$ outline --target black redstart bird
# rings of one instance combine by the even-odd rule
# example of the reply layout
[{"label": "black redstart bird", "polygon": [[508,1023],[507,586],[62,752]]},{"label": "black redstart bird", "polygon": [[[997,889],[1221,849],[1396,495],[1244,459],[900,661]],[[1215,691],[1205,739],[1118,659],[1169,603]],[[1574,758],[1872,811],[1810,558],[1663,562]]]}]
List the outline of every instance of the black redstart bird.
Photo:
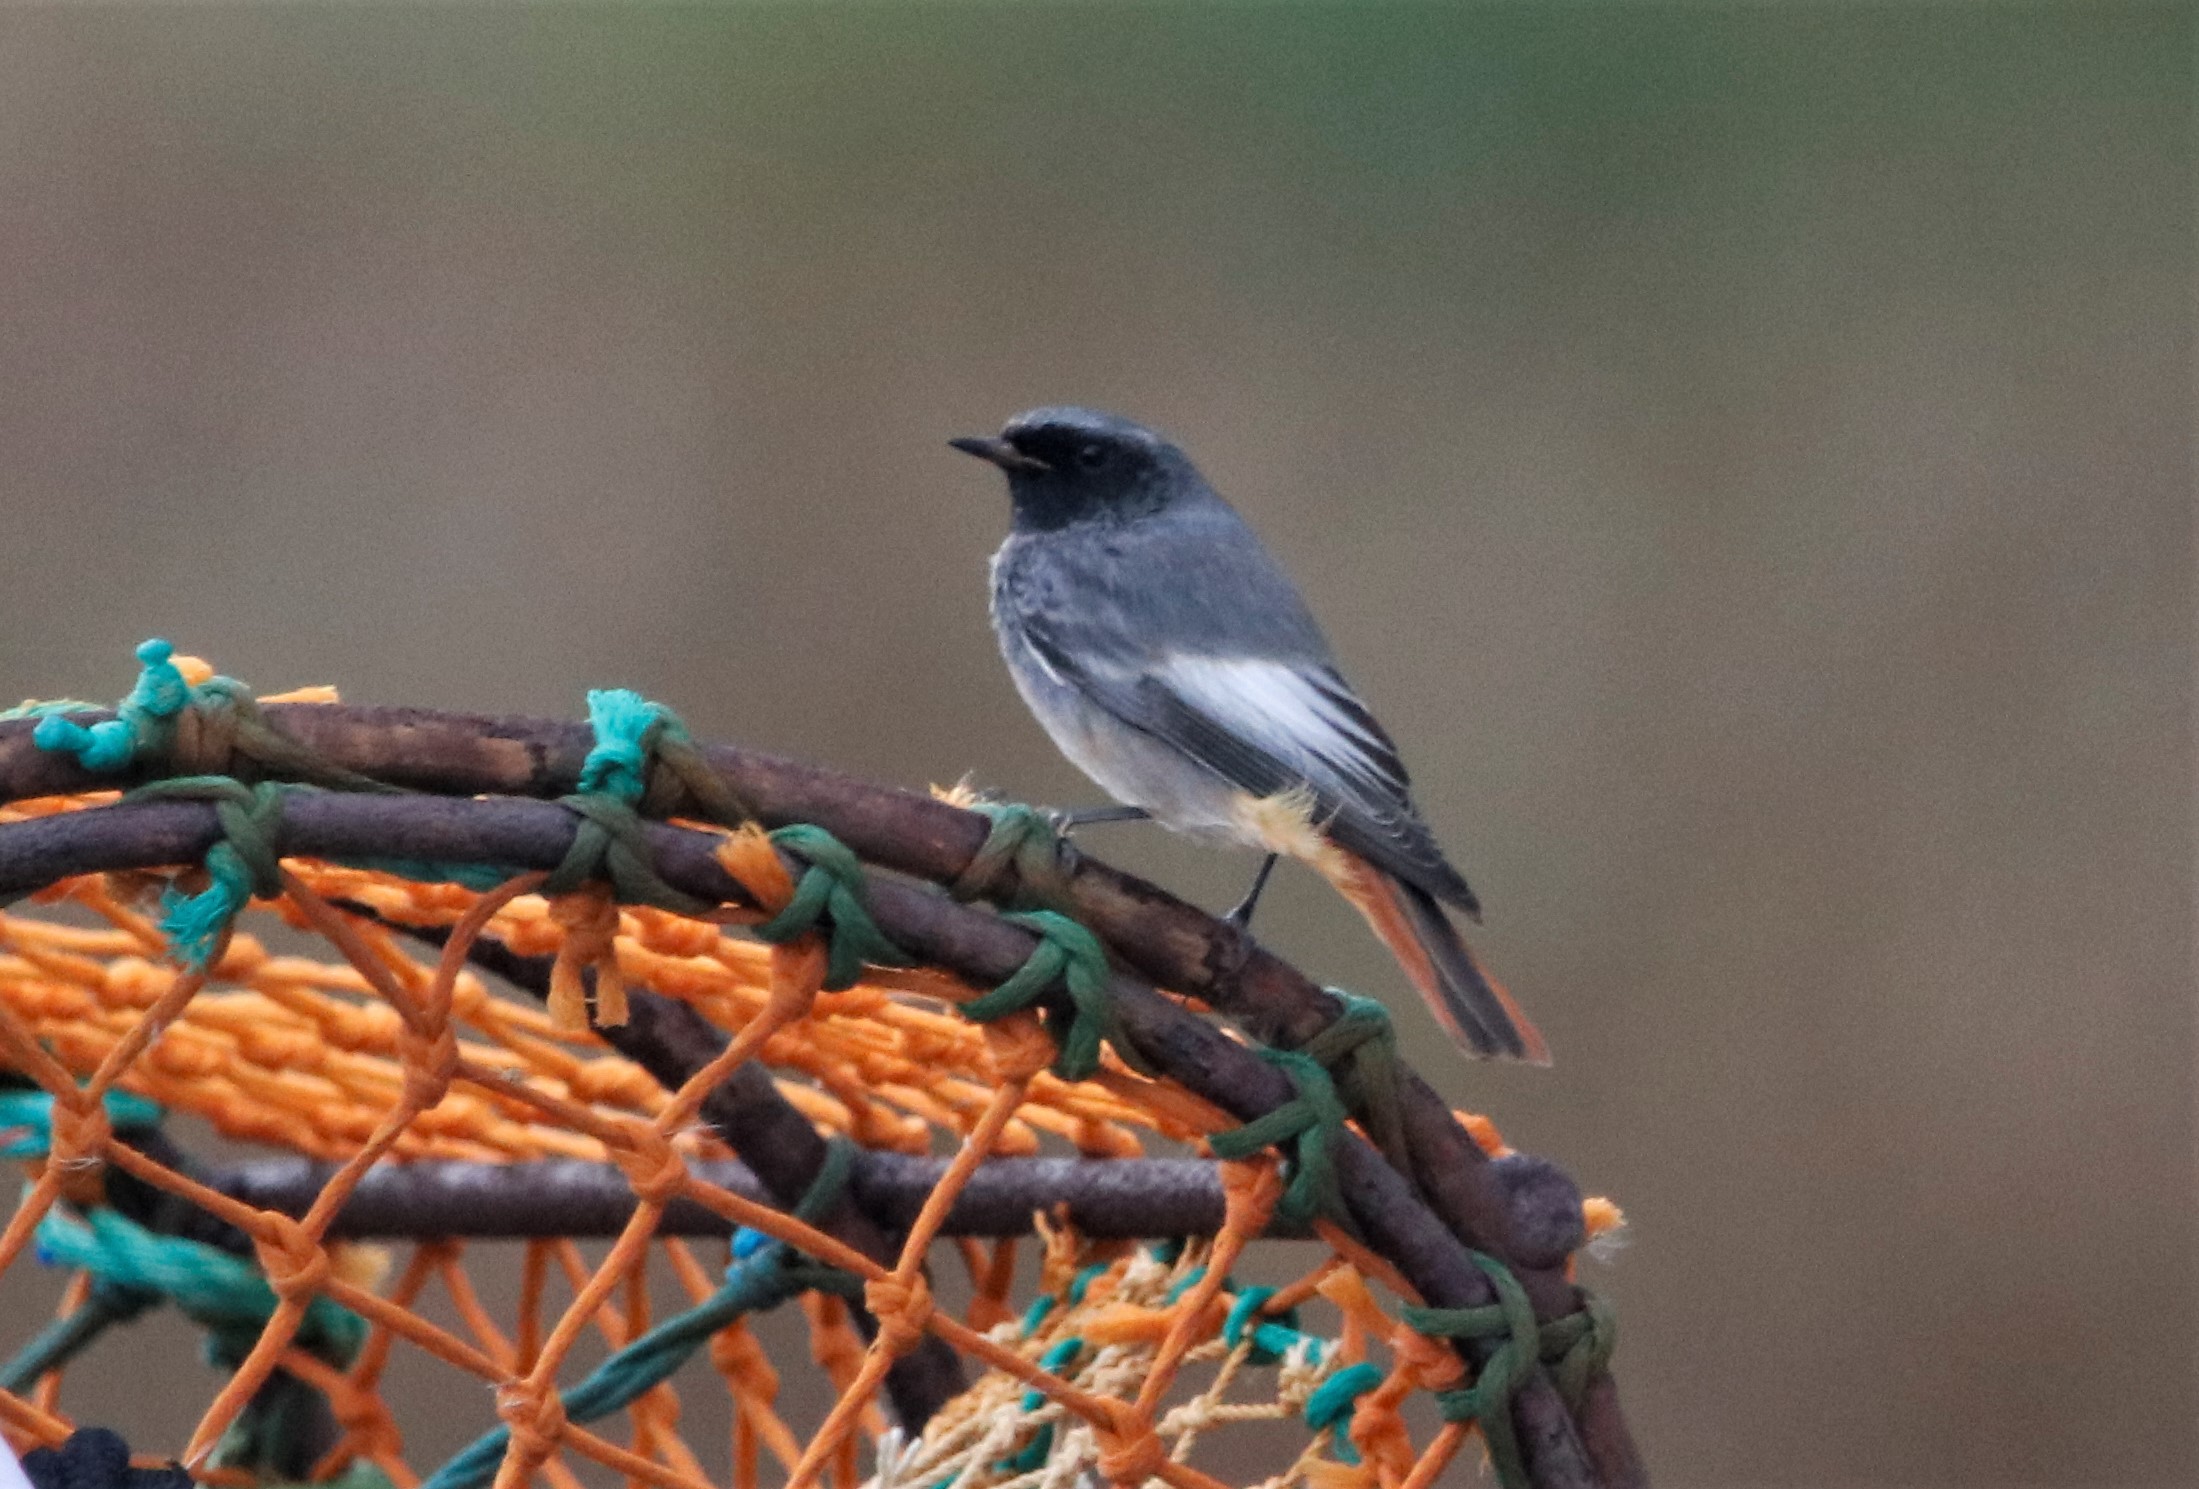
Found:
[{"label": "black redstart bird", "polygon": [[1417,814],[1395,745],[1338,671],[1329,647],[1294,586],[1235,510],[1214,492],[1183,452],[1158,434],[1118,416],[1064,406],[1023,412],[997,436],[953,439],[953,447],[991,462],[1007,473],[1013,530],[992,561],[992,620],[1017,689],[1063,753],[1128,810],[1176,829],[1265,849],[1269,856],[1234,919],[1244,925],[1278,853],[1313,866],[1362,913],[1460,1046],[1474,1053],[1548,1063],[1543,1038],[1464,946],[1444,906],[1478,917],[1477,900]]}]

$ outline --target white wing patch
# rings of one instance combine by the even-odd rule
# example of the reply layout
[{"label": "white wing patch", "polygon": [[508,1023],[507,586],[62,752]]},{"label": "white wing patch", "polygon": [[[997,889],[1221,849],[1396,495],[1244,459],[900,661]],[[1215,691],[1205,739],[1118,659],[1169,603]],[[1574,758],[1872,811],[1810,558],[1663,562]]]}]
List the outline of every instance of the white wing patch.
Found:
[{"label": "white wing patch", "polygon": [[1387,751],[1386,743],[1373,735],[1324,691],[1312,675],[1288,664],[1252,658],[1229,658],[1171,653],[1155,672],[1190,707],[1303,773],[1309,782],[1342,777],[1372,790],[1378,798],[1395,794],[1398,786],[1378,762]]}]

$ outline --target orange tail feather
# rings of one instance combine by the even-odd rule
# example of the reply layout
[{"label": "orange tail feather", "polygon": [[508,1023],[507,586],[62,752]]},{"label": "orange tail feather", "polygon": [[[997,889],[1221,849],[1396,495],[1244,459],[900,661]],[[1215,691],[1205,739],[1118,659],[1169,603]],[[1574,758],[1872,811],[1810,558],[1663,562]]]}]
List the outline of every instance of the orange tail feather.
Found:
[{"label": "orange tail feather", "polygon": [[1323,854],[1319,870],[1362,915],[1392,953],[1436,1017],[1462,1049],[1476,1055],[1514,1058],[1542,1066],[1551,1063],[1544,1039],[1502,986],[1481,968],[1439,903],[1434,898],[1347,853]]}]

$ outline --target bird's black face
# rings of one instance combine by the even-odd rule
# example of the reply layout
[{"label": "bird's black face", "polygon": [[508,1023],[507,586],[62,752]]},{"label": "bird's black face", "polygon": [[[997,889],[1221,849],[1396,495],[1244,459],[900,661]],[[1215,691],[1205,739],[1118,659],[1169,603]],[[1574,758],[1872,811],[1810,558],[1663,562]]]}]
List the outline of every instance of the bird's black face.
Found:
[{"label": "bird's black face", "polygon": [[1028,528],[1055,528],[1106,516],[1124,517],[1158,509],[1167,503],[1174,484],[1169,477],[1189,466],[1175,448],[1153,432],[1121,418],[1084,409],[1062,408],[1030,411],[1011,420],[998,437],[959,438],[948,442],[955,448],[1000,466],[1008,477],[1017,526]]}]

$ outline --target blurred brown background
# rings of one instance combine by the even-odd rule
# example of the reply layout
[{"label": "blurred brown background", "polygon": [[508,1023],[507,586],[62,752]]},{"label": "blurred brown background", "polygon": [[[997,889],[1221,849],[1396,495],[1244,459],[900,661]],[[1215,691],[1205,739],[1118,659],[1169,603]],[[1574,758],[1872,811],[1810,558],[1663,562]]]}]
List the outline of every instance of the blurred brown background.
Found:
[{"label": "blurred brown background", "polygon": [[[1018,707],[985,626],[983,562],[1006,520],[998,480],[941,445],[1045,400],[1112,406],[1175,431],[1285,557],[1415,768],[1425,806],[1490,907],[1482,947],[1552,1038],[1553,1071],[1456,1065],[1351,914],[1301,874],[1282,877],[1262,932],[1320,977],[1394,997],[1425,1070],[1630,1212],[1632,1245],[1590,1279],[1622,1305],[1621,1385],[1662,1485],[2178,1485],[2197,1478],[2190,910],[2192,23],[2186,8],[1493,9],[53,7],[0,14],[0,687],[12,697],[120,693],[135,641],[158,633],[267,688],[331,680],[351,699],[578,715],[586,686],[624,683],[678,705],[697,729],[918,787],[963,775],[1040,802],[1092,799]],[[1120,828],[1090,846],[1219,906],[1249,863]],[[89,1419],[129,1420],[165,1379],[112,1346],[69,1398]]]}]

